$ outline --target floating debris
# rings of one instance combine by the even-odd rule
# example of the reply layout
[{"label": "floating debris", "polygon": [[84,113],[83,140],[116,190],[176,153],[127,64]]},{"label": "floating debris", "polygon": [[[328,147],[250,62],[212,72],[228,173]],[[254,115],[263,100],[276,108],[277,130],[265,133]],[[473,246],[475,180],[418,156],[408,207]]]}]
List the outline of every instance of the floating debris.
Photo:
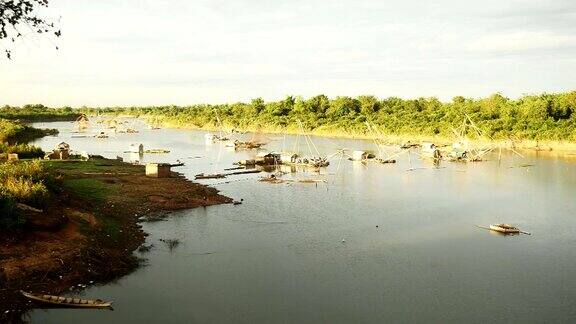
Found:
[{"label": "floating debris", "polygon": [[154,246],[153,244],[147,245],[144,244],[142,245],[138,248],[138,252],[143,253],[149,252],[153,247]]},{"label": "floating debris", "polygon": [[282,154],[281,163],[285,165],[296,166],[302,166],[318,168],[321,167],[326,167],[330,164],[326,157],[301,157],[297,154]]},{"label": "floating debris", "polygon": [[375,161],[382,164],[391,164],[396,163],[396,160],[394,159],[379,158],[375,158],[374,161]]},{"label": "floating debris", "polygon": [[255,159],[241,160],[233,164],[244,166],[267,165],[269,166],[281,164],[281,155],[278,153],[271,153],[263,151],[258,153]]},{"label": "floating debris", "polygon": [[234,140],[236,141],[227,144],[225,145],[232,147],[232,146],[236,149],[255,149],[259,148],[265,144],[261,143],[252,141],[246,141]]},{"label": "floating debris", "polygon": [[224,174],[209,174],[201,173],[195,175],[195,179],[213,179],[224,178],[227,176]]},{"label": "floating debris", "polygon": [[149,150],[145,150],[144,153],[153,154],[165,154],[170,153],[170,150],[164,149],[147,149]]},{"label": "floating debris", "polygon": [[365,161],[371,159],[373,159],[377,156],[371,152],[359,150],[355,150],[357,151],[352,151],[352,153],[350,157],[349,156],[349,160],[354,161]]},{"label": "floating debris", "polygon": [[158,240],[164,243],[168,246],[169,250],[172,251],[180,244],[180,241],[176,239],[160,239]]},{"label": "floating debris", "polygon": [[303,179],[283,179],[273,174],[271,175],[266,177],[262,177],[258,180],[262,182],[274,183],[272,184],[289,183],[327,183],[327,181],[323,179],[301,178]]},{"label": "floating debris", "polygon": [[195,175],[195,179],[212,179],[225,178],[228,176],[234,175],[251,174],[263,172],[261,170],[251,169],[253,170],[248,170],[238,171],[227,173],[220,173],[208,174],[202,173]]},{"label": "floating debris", "polygon": [[263,172],[260,170],[253,169],[251,170],[237,171],[225,174],[226,176],[230,175],[234,175],[251,174]]},{"label": "floating debris", "polygon": [[508,168],[525,168],[532,167],[535,165],[531,164],[522,164],[520,165],[511,166]]},{"label": "floating debris", "polygon": [[226,168],[223,170],[227,171],[238,170],[245,169],[245,167],[243,166],[238,166],[240,167],[236,167]]}]

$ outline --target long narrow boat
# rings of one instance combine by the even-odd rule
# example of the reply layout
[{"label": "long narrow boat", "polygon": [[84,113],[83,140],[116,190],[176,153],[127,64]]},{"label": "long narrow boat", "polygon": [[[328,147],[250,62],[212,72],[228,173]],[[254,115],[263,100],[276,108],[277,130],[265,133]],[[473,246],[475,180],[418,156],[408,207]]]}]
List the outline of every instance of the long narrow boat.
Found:
[{"label": "long narrow boat", "polygon": [[112,302],[103,301],[99,299],[93,300],[89,300],[77,298],[57,296],[52,295],[28,293],[21,290],[22,295],[32,300],[48,304],[61,306],[66,307],[91,308],[109,308],[112,306]]},{"label": "long narrow boat", "polygon": [[490,225],[490,230],[496,231],[501,233],[510,234],[517,234],[521,232],[518,228],[508,224],[492,224],[494,225]]}]

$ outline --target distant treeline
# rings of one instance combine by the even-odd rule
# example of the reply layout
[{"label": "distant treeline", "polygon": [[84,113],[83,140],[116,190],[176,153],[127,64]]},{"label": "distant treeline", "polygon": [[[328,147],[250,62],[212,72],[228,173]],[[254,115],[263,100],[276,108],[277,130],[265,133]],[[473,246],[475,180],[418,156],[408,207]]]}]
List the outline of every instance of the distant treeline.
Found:
[{"label": "distant treeline", "polygon": [[[226,128],[234,128],[238,130],[287,131],[297,131],[301,120],[305,129],[316,133],[340,135],[352,134],[356,135],[365,134],[370,135],[366,126],[366,122],[376,125],[383,133],[397,135],[419,135],[445,137],[454,137],[452,129],[461,125],[468,116],[482,131],[485,136],[494,139],[514,139],[563,140],[576,142],[576,91],[555,94],[527,95],[513,101],[497,93],[481,100],[458,96],[449,102],[442,102],[436,98],[403,99],[394,97],[380,99],[373,96],[345,97],[338,97],[331,99],[324,95],[320,95],[306,99],[289,96],[282,101],[264,102],[261,98],[254,99],[249,103],[238,103],[215,105],[202,104],[182,107],[176,106],[109,108],[84,108],[79,111],[89,114],[118,114],[145,117],[171,126],[196,128],[219,127],[218,118]],[[58,113],[70,113],[76,111],[67,108],[57,109]]]},{"label": "distant treeline", "polygon": [[40,104],[34,105],[25,105],[21,107],[15,107],[6,105],[0,108],[0,118],[9,119],[16,119],[27,122],[46,121],[67,121],[74,120],[79,117],[80,114],[78,110],[70,107],[56,108],[58,109],[49,108]]}]

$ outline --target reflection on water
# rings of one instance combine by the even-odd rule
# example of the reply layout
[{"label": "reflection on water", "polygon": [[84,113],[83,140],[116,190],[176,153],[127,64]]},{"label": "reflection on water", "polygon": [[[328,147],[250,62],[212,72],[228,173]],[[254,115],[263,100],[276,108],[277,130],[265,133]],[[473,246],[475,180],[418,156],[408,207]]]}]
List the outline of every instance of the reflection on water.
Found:
[{"label": "reflection on water", "polygon": [[[165,222],[144,224],[152,250],[144,255],[149,261],[147,266],[116,282],[86,290],[85,297],[115,300],[115,312],[92,312],[68,310],[36,310],[29,315],[35,323],[127,323],[131,322],[202,323],[232,323],[321,322],[336,323],[431,322],[571,322],[576,316],[576,282],[572,280],[576,263],[575,239],[576,227],[576,205],[573,199],[576,189],[576,165],[570,160],[529,155],[524,160],[513,154],[505,154],[500,166],[496,160],[479,163],[441,163],[437,165],[406,154],[398,157],[397,164],[355,163],[335,160],[318,174],[311,170],[286,174],[288,178],[308,177],[328,180],[317,185],[304,183],[269,184],[257,181],[259,174],[240,175],[226,180],[205,180],[233,199],[245,199],[241,206],[226,205],[176,212]],[[237,160],[255,158],[255,152],[227,150],[220,142],[205,146],[204,132],[179,130],[141,130],[141,134],[117,134],[107,139],[70,138],[71,123],[50,123],[63,131],[58,138],[43,138],[36,143],[46,149],[64,140],[74,148],[114,158],[127,149],[130,143],[143,143],[145,148],[164,148],[172,150],[169,154],[144,154],[140,161],[171,162],[181,159],[187,164],[178,170],[191,179],[196,173],[221,171]],[[319,152],[328,155],[343,147],[361,150],[376,150],[371,141],[322,138],[313,138]],[[534,235],[499,236],[475,226],[509,222]],[[267,136],[269,151],[294,146],[294,136]],[[161,239],[178,239],[180,243],[171,253]]]}]

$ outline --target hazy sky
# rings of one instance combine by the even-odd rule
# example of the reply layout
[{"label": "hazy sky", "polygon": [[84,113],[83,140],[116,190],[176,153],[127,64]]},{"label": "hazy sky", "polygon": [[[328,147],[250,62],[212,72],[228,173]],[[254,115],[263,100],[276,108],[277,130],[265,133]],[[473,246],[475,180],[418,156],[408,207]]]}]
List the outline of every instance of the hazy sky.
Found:
[{"label": "hazy sky", "polygon": [[499,92],[512,98],[527,93],[554,92],[576,88],[576,1],[570,0],[436,0],[432,1],[320,0],[184,0],[180,1],[116,0],[52,0],[48,16],[61,19],[62,38],[55,40],[31,36],[13,46],[13,61],[0,57],[0,104],[42,103],[55,106],[158,105],[246,101],[252,98],[279,99],[287,95],[311,96],[322,93],[329,96],[371,94],[381,97],[396,96],[407,98],[434,95],[446,101],[456,95],[479,97]]}]

